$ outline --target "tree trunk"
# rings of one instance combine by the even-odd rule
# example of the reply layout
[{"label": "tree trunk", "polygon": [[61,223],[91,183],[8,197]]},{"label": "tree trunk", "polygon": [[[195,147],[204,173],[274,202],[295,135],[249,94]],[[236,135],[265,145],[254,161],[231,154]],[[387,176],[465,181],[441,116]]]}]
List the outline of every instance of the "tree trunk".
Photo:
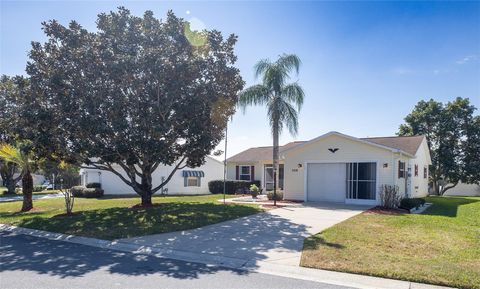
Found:
[{"label": "tree trunk", "polygon": [[274,206],[276,206],[277,194],[276,195],[277,185],[277,179],[279,152],[279,137],[278,122],[278,118],[274,118],[273,125],[273,170],[274,188],[273,186],[274,191],[273,194]]},{"label": "tree trunk", "polygon": [[151,193],[149,193],[145,192],[142,196],[141,194],[141,205],[144,206],[151,206],[152,204],[152,197]]},{"label": "tree trunk", "polygon": [[442,187],[442,190],[441,190],[439,195],[443,196],[447,190],[448,190],[455,187],[458,183],[459,182],[455,183],[454,183],[451,185],[450,186],[446,185]]},{"label": "tree trunk", "polygon": [[27,170],[24,174],[22,178],[22,185],[23,199],[23,203],[21,211],[24,212],[31,210],[33,207],[32,197],[33,187],[33,179],[30,173],[31,172]]},{"label": "tree trunk", "polygon": [[432,185],[433,193],[436,195],[440,195],[439,189],[439,185],[437,180],[435,179],[433,180],[432,181]]}]

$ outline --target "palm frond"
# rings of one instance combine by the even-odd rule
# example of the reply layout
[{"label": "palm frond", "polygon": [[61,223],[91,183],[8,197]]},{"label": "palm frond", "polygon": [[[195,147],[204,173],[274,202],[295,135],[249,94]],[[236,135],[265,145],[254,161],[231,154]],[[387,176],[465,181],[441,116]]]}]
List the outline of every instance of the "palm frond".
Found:
[{"label": "palm frond", "polygon": [[262,75],[268,70],[273,66],[271,65],[273,65],[269,59],[262,59],[255,64],[254,69],[254,74],[256,79],[261,75]]},{"label": "palm frond", "polygon": [[238,96],[238,106],[243,110],[241,111],[245,112],[247,106],[254,105],[262,105],[267,103],[269,99],[269,89],[263,85],[254,85],[240,92]]},{"label": "palm frond", "polygon": [[12,145],[3,143],[4,144],[0,144],[0,159],[2,159],[6,162],[13,163],[18,165],[24,170],[25,170],[29,169],[30,165],[29,155],[22,153],[20,149],[13,146]]},{"label": "palm frond", "polygon": [[298,111],[300,110],[303,104],[305,94],[302,88],[299,84],[295,82],[296,83],[289,84],[283,87],[281,95],[287,101],[294,103],[296,106]]},{"label": "palm frond", "polygon": [[301,65],[301,61],[299,57],[297,55],[293,54],[282,54],[276,62],[277,66],[281,67],[282,69],[288,73],[292,71],[294,69],[297,75],[299,73],[299,69]]},{"label": "palm frond", "polygon": [[282,100],[281,104],[282,108],[281,107],[282,114],[280,115],[280,119],[281,123],[285,125],[289,131],[292,136],[296,136],[298,133],[298,114],[294,107],[289,103]]}]

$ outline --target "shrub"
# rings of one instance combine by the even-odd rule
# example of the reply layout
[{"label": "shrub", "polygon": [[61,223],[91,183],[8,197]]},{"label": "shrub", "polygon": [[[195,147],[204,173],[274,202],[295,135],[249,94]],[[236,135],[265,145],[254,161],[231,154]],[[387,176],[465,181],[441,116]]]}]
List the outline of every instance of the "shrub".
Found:
[{"label": "shrub", "polygon": [[383,185],[381,186],[380,195],[381,205],[386,208],[396,208],[399,206],[401,197],[399,193],[398,186],[387,185]]},{"label": "shrub", "polygon": [[86,188],[82,186],[75,186],[70,189],[70,190],[74,197],[81,197],[83,196],[83,192]]},{"label": "shrub", "polygon": [[41,185],[37,185],[33,187],[33,192],[40,192],[44,190],[44,189]]},{"label": "shrub", "polygon": [[[278,201],[283,200],[283,191],[277,191],[276,194],[276,200]],[[268,193],[267,191],[267,196],[268,200],[273,200],[273,191],[269,191]]]},{"label": "shrub", "polygon": [[87,198],[98,198],[103,196],[104,195],[104,191],[102,189],[96,188],[86,188],[83,190],[82,197]]},{"label": "shrub", "polygon": [[101,189],[101,183],[95,182],[91,182],[93,183],[88,183],[86,186],[86,188],[97,188]]},{"label": "shrub", "polygon": [[[227,180],[225,184],[226,188],[226,194],[235,194],[238,189],[243,189],[248,190],[251,185],[254,184],[258,187],[260,187],[260,181],[249,181],[231,180]],[[213,181],[208,182],[209,190],[212,194],[222,194],[223,192],[223,180],[213,180]]]},{"label": "shrub", "polygon": [[7,195],[8,194],[8,190],[3,190],[1,191],[0,192],[2,195]]},{"label": "shrub", "polygon": [[74,197],[85,198],[96,198],[101,197],[104,195],[104,191],[102,189],[96,188],[88,188],[81,186],[75,186],[70,189],[70,191]]},{"label": "shrub", "polygon": [[410,210],[414,208],[418,208],[423,205],[425,204],[425,200],[422,198],[403,198],[400,203],[400,207],[405,209]]}]

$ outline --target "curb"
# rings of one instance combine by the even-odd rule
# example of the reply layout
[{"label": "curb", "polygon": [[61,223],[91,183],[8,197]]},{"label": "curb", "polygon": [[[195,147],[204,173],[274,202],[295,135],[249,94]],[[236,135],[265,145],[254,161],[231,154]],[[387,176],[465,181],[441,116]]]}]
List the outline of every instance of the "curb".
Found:
[{"label": "curb", "polygon": [[359,288],[362,289],[442,289],[453,288],[406,281],[354,274],[317,269],[293,266],[277,264],[253,259],[249,260],[236,258],[219,256],[203,253],[197,253],[146,246],[118,240],[111,241],[44,231],[13,226],[12,225],[0,224],[0,231],[4,231],[58,241],[62,241],[94,247],[119,251],[136,254],[144,254],[151,255],[162,258],[174,259],[189,262],[202,263],[208,265],[225,267],[233,269],[266,274],[309,281],[320,282],[335,285]]}]

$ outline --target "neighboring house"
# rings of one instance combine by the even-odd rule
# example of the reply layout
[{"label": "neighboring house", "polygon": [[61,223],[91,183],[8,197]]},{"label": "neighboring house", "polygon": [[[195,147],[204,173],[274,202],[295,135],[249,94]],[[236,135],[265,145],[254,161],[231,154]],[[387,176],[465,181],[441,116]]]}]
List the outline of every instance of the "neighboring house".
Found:
[{"label": "neighboring house", "polygon": [[[209,194],[208,181],[223,179],[223,163],[207,155],[205,163],[201,166],[196,168],[186,168],[177,170],[171,179],[164,188],[164,193],[171,195],[183,194],[187,195],[194,194]],[[89,183],[96,182],[101,183],[102,188],[106,194],[112,194],[116,195],[123,194],[135,194],[134,190],[126,184],[117,176],[111,172],[102,170],[92,169],[80,169],[81,183],[84,187]],[[173,166],[159,166],[152,176],[153,186],[157,186],[166,179],[172,170]],[[162,194],[161,190],[156,194]],[[122,171],[120,167],[117,171]]]},{"label": "neighboring house", "polygon": [[[32,173],[33,184],[34,186],[41,185],[45,182],[46,179],[44,175],[36,174]],[[17,184],[17,186],[21,187],[22,185],[21,178]],[[17,178],[19,175],[19,173],[15,173],[14,176],[14,178]],[[0,178],[0,184],[3,184],[3,181],[1,177]]]},{"label": "neighboring house", "polygon": [[[307,201],[323,201],[365,204],[380,204],[380,185],[391,185],[398,186],[400,193],[412,197],[420,197],[428,195],[428,165],[432,163],[425,136],[396,137],[357,138],[336,132],[331,132],[306,142],[292,142],[280,147],[279,187],[284,190],[284,199]],[[251,148],[232,157],[227,160],[227,175],[229,179],[244,180],[259,180],[263,189],[271,190],[273,181],[272,164],[272,147]]]},{"label": "neighboring house", "polygon": [[455,187],[448,190],[445,193],[446,196],[480,196],[480,185],[476,184],[475,184],[458,183]]}]

